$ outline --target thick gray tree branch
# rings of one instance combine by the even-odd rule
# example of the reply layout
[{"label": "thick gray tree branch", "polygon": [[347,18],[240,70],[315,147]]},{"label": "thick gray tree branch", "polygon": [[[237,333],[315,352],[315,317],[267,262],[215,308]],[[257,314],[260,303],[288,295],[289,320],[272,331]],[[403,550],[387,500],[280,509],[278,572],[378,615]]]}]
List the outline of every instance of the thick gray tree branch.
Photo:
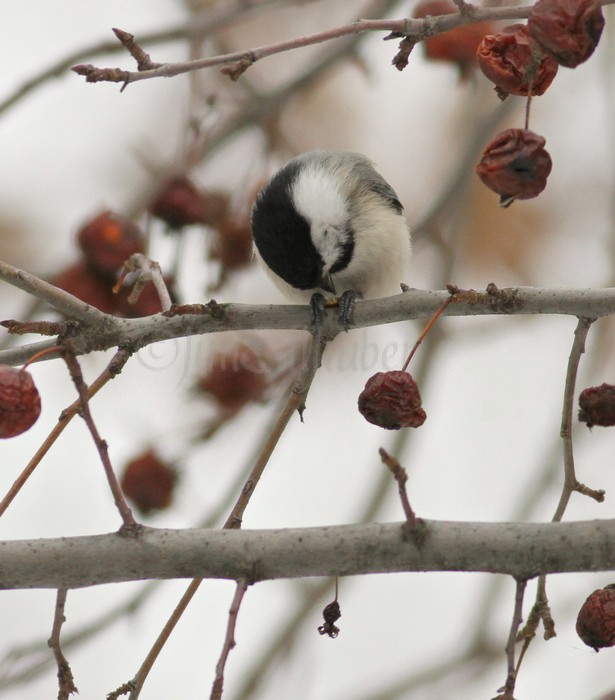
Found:
[{"label": "thick gray tree branch", "polygon": [[413,530],[400,523],[270,530],[220,530],[198,529],[176,530],[144,528],[137,537],[127,537],[116,533],[92,536],[0,542],[0,588],[75,588],[122,581],[197,577],[255,581],[316,576],[341,576],[396,572],[455,571],[500,573],[524,579],[544,573],[591,572],[615,569],[615,520],[559,523],[490,523],[422,521]]},{"label": "thick gray tree branch", "polygon": [[[102,314],[75,298],[63,292],[56,307],[65,312],[74,307],[79,311],[79,303],[83,307],[79,313],[82,328],[72,337],[77,354],[124,346],[134,352],[154,342],[216,332],[246,330],[310,330],[311,324],[309,306],[282,305],[218,304],[214,302],[175,315],[163,314],[134,319],[124,319]],[[615,288],[586,289],[521,287],[500,289],[491,284],[487,292],[461,291],[446,309],[442,316],[562,314],[594,319],[615,314]],[[382,299],[363,301],[357,304],[354,319],[355,329],[414,319],[431,317],[449,295],[449,291],[429,291],[410,289],[401,294]],[[19,364],[26,361],[37,352],[53,343],[45,341],[0,352],[0,363]],[[330,340],[342,331],[336,310],[329,309],[325,320],[324,333]],[[53,304],[48,285],[41,291],[32,283],[27,290]],[[4,274],[4,269],[0,267],[0,278],[14,284],[16,279],[23,283],[23,278]]]}]

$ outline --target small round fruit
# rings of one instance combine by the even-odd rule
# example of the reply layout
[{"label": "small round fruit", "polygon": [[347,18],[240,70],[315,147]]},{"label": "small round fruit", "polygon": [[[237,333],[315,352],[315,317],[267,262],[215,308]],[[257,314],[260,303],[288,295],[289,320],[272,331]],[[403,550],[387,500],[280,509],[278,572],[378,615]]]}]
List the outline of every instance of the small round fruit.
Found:
[{"label": "small round fruit", "polygon": [[215,225],[224,217],[228,210],[229,198],[225,193],[216,191],[201,191],[187,176],[176,176],[168,179],[164,182],[149,206],[149,210],[152,214],[166,223],[170,229],[175,230],[194,224]]},{"label": "small round fruit", "polygon": [[604,383],[597,387],[590,387],[582,391],[579,397],[579,410],[578,417],[579,421],[586,423],[589,429],[596,425],[606,427],[615,426],[615,386]]},{"label": "small round fruit", "polygon": [[80,260],[61,271],[50,281],[56,286],[92,306],[107,314],[117,314],[117,300],[112,290],[113,283],[110,279],[83,260]]},{"label": "small round fruit", "polygon": [[177,480],[177,475],[174,469],[165,462],[151,449],[130,461],[126,466],[121,479],[121,487],[125,494],[143,515],[155,510],[162,510],[168,508],[172,502],[174,490]]},{"label": "small round fruit", "polygon": [[[485,35],[494,33],[496,27],[490,22],[475,22],[462,25],[441,34],[426,37],[422,43],[425,56],[428,60],[447,62],[457,64],[461,78],[469,78],[476,65],[476,51],[481,41]],[[449,0],[425,0],[417,4],[413,12],[413,17],[417,19],[457,13],[459,8]]]},{"label": "small round fruit", "polygon": [[544,138],[528,129],[509,128],[501,132],[488,144],[476,169],[478,175],[485,185],[500,195],[500,206],[508,206],[516,199],[528,199],[533,198],[543,191],[552,168],[551,157],[544,147],[546,142]]},{"label": "small round fruit", "polygon": [[229,351],[217,353],[211,359],[207,374],[201,377],[197,385],[197,390],[210,396],[216,401],[220,408],[230,414],[235,414],[249,403],[263,401],[269,384],[269,376],[266,364],[256,352],[245,343],[240,343]]},{"label": "small round fruit", "polygon": [[77,234],[77,240],[86,260],[97,272],[114,278],[117,271],[121,269],[124,263],[132,254],[145,252],[144,239],[139,228],[131,220],[110,211],[105,211],[84,225]]},{"label": "small round fruit", "polygon": [[405,427],[420,427],[426,419],[426,414],[421,405],[421,397],[417,386],[411,375],[405,371],[376,372],[367,382],[358,400],[359,411],[368,422],[386,429],[395,430]]},{"label": "small round fruit", "polygon": [[504,28],[500,33],[485,36],[477,50],[478,63],[485,76],[495,83],[498,96],[503,99],[509,94],[524,96],[541,96],[551,84],[558,70],[558,63],[530,36],[526,25],[515,24]]},{"label": "small round fruit", "polygon": [[28,430],[37,420],[41,411],[41,399],[38,391],[29,372],[25,370],[4,365],[0,365],[0,438],[10,438],[18,435]]},{"label": "small round fruit", "polygon": [[528,19],[528,29],[531,36],[541,44],[555,59],[560,64],[569,68],[574,68],[588,59],[593,53],[600,39],[605,23],[600,0],[539,0],[533,6]]},{"label": "small round fruit", "polygon": [[576,631],[583,642],[597,651],[601,648],[615,646],[615,585],[611,584],[595,591],[586,599],[578,614],[576,625]]}]

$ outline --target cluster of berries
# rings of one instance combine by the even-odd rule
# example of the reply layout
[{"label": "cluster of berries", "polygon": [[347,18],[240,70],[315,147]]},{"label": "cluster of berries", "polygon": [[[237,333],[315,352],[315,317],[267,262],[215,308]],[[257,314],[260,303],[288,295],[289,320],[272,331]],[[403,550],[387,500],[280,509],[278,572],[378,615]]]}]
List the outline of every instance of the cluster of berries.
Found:
[{"label": "cluster of berries", "polygon": [[[495,84],[496,93],[502,100],[511,94],[530,98],[544,94],[555,78],[559,67],[576,68],[592,55],[601,37],[604,21],[600,0],[538,0],[532,8],[526,24],[515,24],[499,29],[492,22],[474,22],[426,39],[423,43],[426,57],[432,60],[448,61],[458,64],[462,77],[468,77],[477,64],[487,78]],[[545,149],[545,138],[525,128],[507,129],[496,136],[487,146],[477,168],[477,174],[485,185],[500,195],[501,206],[507,206],[517,199],[531,199],[543,191],[552,167],[550,155]],[[458,12],[458,7],[449,0],[427,0],[418,4],[414,12],[416,19]]]}]

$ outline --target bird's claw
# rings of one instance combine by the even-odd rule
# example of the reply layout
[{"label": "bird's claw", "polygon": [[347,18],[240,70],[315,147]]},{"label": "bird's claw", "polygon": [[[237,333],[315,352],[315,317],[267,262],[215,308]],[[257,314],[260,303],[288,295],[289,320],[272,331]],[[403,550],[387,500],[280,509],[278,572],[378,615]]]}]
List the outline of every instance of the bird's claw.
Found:
[{"label": "bird's claw", "polygon": [[312,323],[319,331],[322,327],[325,315],[325,309],[334,306],[338,306],[339,310],[339,322],[343,327],[346,332],[354,322],[353,318],[356,299],[360,296],[355,290],[348,290],[336,299],[326,299],[321,293],[317,292],[311,296],[309,304]]},{"label": "bird's claw", "polygon": [[347,332],[349,328],[353,323],[354,312],[356,300],[360,294],[353,290],[347,290],[338,298],[339,314],[339,321],[343,326],[345,331]]},{"label": "bird's claw", "polygon": [[318,328],[322,327],[323,322],[325,315],[325,308],[326,304],[324,296],[320,292],[316,292],[311,297],[309,302],[311,319],[313,325]]}]

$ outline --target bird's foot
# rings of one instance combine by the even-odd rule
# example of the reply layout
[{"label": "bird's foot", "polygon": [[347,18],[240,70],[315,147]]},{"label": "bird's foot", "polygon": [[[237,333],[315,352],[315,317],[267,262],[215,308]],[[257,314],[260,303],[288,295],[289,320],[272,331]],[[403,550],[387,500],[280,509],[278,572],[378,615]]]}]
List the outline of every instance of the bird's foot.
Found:
[{"label": "bird's foot", "polygon": [[345,331],[347,332],[349,328],[353,323],[354,311],[357,298],[360,296],[355,290],[347,290],[338,298],[339,314],[339,321],[343,326]]},{"label": "bird's foot", "polygon": [[325,314],[325,308],[326,304],[324,296],[320,293],[316,291],[311,297],[309,302],[311,319],[313,325],[318,329],[322,327]]},{"label": "bird's foot", "polygon": [[312,295],[309,303],[312,323],[319,332],[322,327],[325,315],[325,309],[333,306],[337,306],[339,310],[339,322],[346,332],[354,322],[353,318],[356,301],[361,295],[353,290],[347,290],[337,298],[330,298],[326,299],[321,293],[317,292]]}]

